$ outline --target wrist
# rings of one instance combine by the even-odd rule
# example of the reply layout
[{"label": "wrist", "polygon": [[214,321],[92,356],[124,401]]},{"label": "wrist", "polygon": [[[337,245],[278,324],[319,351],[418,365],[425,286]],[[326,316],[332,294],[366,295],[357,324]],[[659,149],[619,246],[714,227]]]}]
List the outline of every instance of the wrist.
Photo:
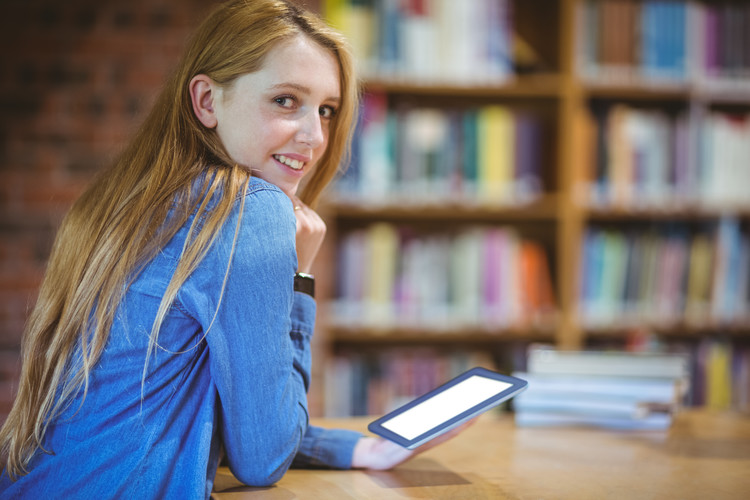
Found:
[{"label": "wrist", "polygon": [[375,443],[375,438],[362,436],[357,442],[353,450],[351,464],[351,468],[356,469],[365,469],[370,467],[369,459],[372,453],[373,444]]},{"label": "wrist", "polygon": [[301,292],[309,295],[314,298],[315,296],[315,280],[313,275],[306,273],[299,272],[294,275],[294,291]]}]

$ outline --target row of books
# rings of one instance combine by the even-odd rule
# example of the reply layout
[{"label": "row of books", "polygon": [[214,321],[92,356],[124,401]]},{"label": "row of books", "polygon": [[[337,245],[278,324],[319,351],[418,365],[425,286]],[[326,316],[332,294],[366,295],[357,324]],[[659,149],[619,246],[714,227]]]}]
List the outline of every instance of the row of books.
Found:
[{"label": "row of books", "polygon": [[743,2],[697,2],[685,0],[588,0],[581,3],[578,14],[579,35],[578,44],[578,57],[582,74],[586,77],[599,81],[616,81],[643,80],[656,83],[693,81],[708,85],[741,85],[750,78],[750,6]]},{"label": "row of books", "polygon": [[595,103],[590,109],[583,111],[581,123],[582,159],[588,200],[595,206],[679,206],[687,204],[707,206],[736,207],[749,206],[750,202],[744,187],[750,183],[750,114],[693,111],[670,115],[665,110],[636,108],[622,103]]},{"label": "row of books", "polygon": [[671,425],[674,413],[681,407],[689,388],[689,358],[682,354],[630,353],[622,351],[560,351],[550,348],[533,348],[529,351],[526,371],[513,373],[529,382],[528,389],[515,398],[513,405],[516,425],[523,427],[562,426],[591,426],[627,430],[664,430]]},{"label": "row of books", "polygon": [[492,359],[488,354],[477,351],[458,351],[447,353],[427,348],[388,350],[365,354],[358,352],[341,353],[332,358],[326,367],[325,378],[325,416],[330,418],[369,415],[382,415],[429,391],[465,371],[476,366],[493,367]]},{"label": "row of books", "polygon": [[546,134],[542,119],[533,114],[498,105],[466,109],[446,109],[420,108],[390,109],[384,94],[371,93],[364,96],[360,118],[352,148],[352,161],[347,171],[337,184],[337,195],[343,199],[373,202],[428,203],[435,200],[490,204],[517,203],[530,201],[541,195],[543,154]]},{"label": "row of books", "polygon": [[[577,351],[560,351],[548,346],[532,345],[519,353],[513,374],[529,382],[528,389],[501,409],[513,409],[518,426],[594,426],[618,429],[665,429],[671,425],[675,413],[684,407],[704,407],[712,410],[750,412],[750,345],[746,342],[732,341],[719,337],[706,337],[694,342],[658,343],[652,352],[637,352],[614,348]],[[423,394],[472,367],[481,366],[493,369],[494,361],[488,352],[480,350],[445,351],[427,347],[390,349],[369,352],[347,351],[337,353],[325,367],[325,411],[327,417],[340,417],[383,414]]]},{"label": "row of books", "polygon": [[512,0],[476,0],[468,1],[442,0],[323,0],[323,15],[329,23],[344,33],[352,42],[356,58],[362,65],[362,71],[365,75],[413,81],[441,82],[460,84],[485,84],[506,81],[512,74],[512,49],[513,31],[511,10]]},{"label": "row of books", "polygon": [[729,322],[747,320],[750,313],[750,237],[736,218],[723,217],[717,223],[693,232],[686,225],[672,224],[647,230],[608,229],[592,226],[586,231],[581,259],[580,304],[582,316],[589,325],[626,321],[641,322],[645,321],[657,324]]},{"label": "row of books", "polygon": [[380,327],[397,325],[428,326],[435,329],[468,326],[504,327],[531,324],[548,320],[555,308],[555,303],[546,251],[539,243],[519,236],[513,229],[504,227],[467,227],[455,233],[439,233],[421,234],[406,226],[399,227],[386,223],[376,223],[368,227],[350,232],[340,239],[337,275],[339,280],[337,298],[332,304],[335,319],[347,324]]}]

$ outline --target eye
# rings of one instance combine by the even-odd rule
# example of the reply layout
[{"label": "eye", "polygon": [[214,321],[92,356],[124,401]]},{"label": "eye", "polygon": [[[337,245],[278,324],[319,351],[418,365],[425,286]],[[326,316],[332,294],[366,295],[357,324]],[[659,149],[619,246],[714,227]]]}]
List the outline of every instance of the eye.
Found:
[{"label": "eye", "polygon": [[333,118],[336,114],[337,110],[334,107],[326,105],[325,106],[321,106],[319,109],[319,113],[322,118],[328,119]]},{"label": "eye", "polygon": [[274,97],[274,101],[282,107],[287,108],[293,108],[296,102],[295,96],[285,95]]}]

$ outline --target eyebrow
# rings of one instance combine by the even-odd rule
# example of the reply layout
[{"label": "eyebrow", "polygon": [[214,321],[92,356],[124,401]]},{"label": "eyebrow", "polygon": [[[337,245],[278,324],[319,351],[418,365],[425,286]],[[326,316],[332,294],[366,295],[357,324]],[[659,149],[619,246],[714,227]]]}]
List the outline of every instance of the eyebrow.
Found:
[{"label": "eyebrow", "polygon": [[[290,88],[294,89],[298,91],[309,95],[311,93],[311,89],[304,85],[296,83],[289,82],[285,82],[271,86],[271,90],[282,90]],[[332,101],[338,103],[341,101],[341,98],[337,96],[331,96],[326,99],[326,101]]]}]

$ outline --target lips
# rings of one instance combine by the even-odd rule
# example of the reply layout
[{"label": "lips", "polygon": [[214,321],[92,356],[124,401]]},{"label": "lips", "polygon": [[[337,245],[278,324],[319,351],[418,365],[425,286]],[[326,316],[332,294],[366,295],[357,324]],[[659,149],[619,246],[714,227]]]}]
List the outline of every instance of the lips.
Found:
[{"label": "lips", "polygon": [[273,158],[279,162],[295,170],[302,170],[306,162],[287,157],[287,156],[283,155],[273,155]]}]

